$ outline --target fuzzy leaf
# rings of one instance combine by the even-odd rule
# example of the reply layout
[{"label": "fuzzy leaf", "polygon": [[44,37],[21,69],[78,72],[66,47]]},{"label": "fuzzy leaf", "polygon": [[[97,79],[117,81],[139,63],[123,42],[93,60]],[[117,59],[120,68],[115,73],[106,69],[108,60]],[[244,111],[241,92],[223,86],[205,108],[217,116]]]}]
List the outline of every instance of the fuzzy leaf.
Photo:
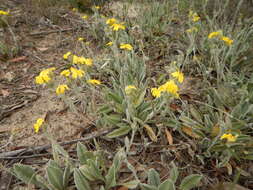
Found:
[{"label": "fuzzy leaf", "polygon": [[116,154],[114,157],[113,162],[113,164],[115,168],[116,173],[117,173],[121,166],[121,163],[124,157],[125,157],[125,153],[123,149],[120,149]]},{"label": "fuzzy leaf", "polygon": [[140,105],[141,105],[141,104],[143,101],[145,97],[146,91],[145,90],[139,95],[138,99],[134,102],[135,109],[136,108]]},{"label": "fuzzy leaf", "polygon": [[64,170],[63,179],[63,183],[64,189],[66,189],[68,185],[70,177],[73,171],[73,169],[71,172],[71,165],[68,163]]},{"label": "fuzzy leaf", "polygon": [[81,165],[86,164],[87,164],[87,158],[86,154],[88,150],[87,150],[86,146],[79,142],[77,144],[77,152],[78,160],[79,160]]},{"label": "fuzzy leaf", "polygon": [[109,92],[107,96],[109,99],[114,101],[119,104],[122,104],[123,98],[115,93]]},{"label": "fuzzy leaf", "polygon": [[112,187],[116,186],[116,174],[115,167],[116,166],[112,165],[109,170],[107,175],[105,177],[106,181],[105,179],[106,189],[110,189]]},{"label": "fuzzy leaf", "polygon": [[202,179],[202,175],[194,174],[191,175],[186,177],[182,180],[182,181],[179,188],[181,190],[189,190],[197,186],[201,179]]},{"label": "fuzzy leaf", "polygon": [[97,179],[99,179],[103,181],[105,181],[104,177],[102,176],[101,171],[99,167],[94,160],[90,160],[89,158],[88,163],[90,170],[89,170],[91,174],[92,175]]},{"label": "fuzzy leaf", "polygon": [[160,176],[158,172],[154,169],[153,168],[149,170],[148,173],[148,184],[152,186],[158,187],[159,186],[161,182],[160,180]]},{"label": "fuzzy leaf", "polygon": [[47,167],[46,172],[47,170],[47,175],[49,183],[56,189],[59,190],[63,190],[64,188],[63,176],[63,172],[56,162],[52,160],[50,160]]},{"label": "fuzzy leaf", "polygon": [[55,152],[57,152],[62,155],[66,158],[69,158],[68,152],[63,149],[63,147],[58,144],[59,143],[53,142],[52,147],[53,148]]},{"label": "fuzzy leaf", "polygon": [[96,180],[96,176],[95,178],[90,171],[91,170],[89,166],[87,165],[82,165],[79,169],[86,178],[90,181],[95,181]]},{"label": "fuzzy leaf", "polygon": [[172,163],[172,168],[170,172],[170,179],[174,182],[172,183],[176,183],[177,179],[179,174],[178,169],[174,163]]},{"label": "fuzzy leaf", "polygon": [[124,126],[123,126],[119,128],[112,131],[111,133],[107,134],[107,137],[110,138],[114,138],[125,135],[129,133],[130,130],[131,132],[131,127],[127,125],[126,125]]},{"label": "fuzzy leaf", "polygon": [[105,119],[108,124],[112,125],[116,125],[122,121],[122,119],[121,115],[117,114],[111,114],[109,115],[105,115],[104,119]]},{"label": "fuzzy leaf", "polygon": [[195,119],[199,122],[202,123],[202,119],[201,114],[196,110],[198,109],[193,108],[195,107],[191,105],[190,108],[191,115],[192,115],[194,119]]},{"label": "fuzzy leaf", "polygon": [[141,189],[144,190],[157,190],[157,187],[152,186],[147,184],[140,184]]},{"label": "fuzzy leaf", "polygon": [[74,181],[77,189],[80,190],[91,190],[91,188],[88,182],[85,178],[80,171],[81,170],[75,169],[74,170]]},{"label": "fuzzy leaf", "polygon": [[165,180],[161,185],[160,183],[158,190],[175,190],[175,186],[172,180],[170,179]]},{"label": "fuzzy leaf", "polygon": [[13,168],[13,172],[15,173],[16,177],[23,181],[24,183],[29,184],[33,184],[43,189],[48,189],[46,185],[37,180],[36,178],[42,178],[42,177],[37,175],[33,169],[29,166],[21,164],[15,164]]},{"label": "fuzzy leaf", "polygon": [[139,181],[137,180],[133,180],[122,184],[118,184],[124,187],[126,187],[130,189],[134,189],[137,188],[137,187],[139,183]]}]

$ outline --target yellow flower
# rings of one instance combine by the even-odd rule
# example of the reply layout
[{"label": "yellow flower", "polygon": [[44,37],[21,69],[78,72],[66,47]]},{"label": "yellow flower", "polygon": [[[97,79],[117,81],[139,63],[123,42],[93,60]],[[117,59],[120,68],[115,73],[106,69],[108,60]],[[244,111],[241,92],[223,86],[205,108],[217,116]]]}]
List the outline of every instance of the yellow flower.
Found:
[{"label": "yellow flower", "polygon": [[35,133],[39,133],[38,132],[40,128],[44,122],[44,119],[40,118],[39,117],[33,127],[35,131]]},{"label": "yellow flower", "polygon": [[86,15],[82,16],[82,19],[86,20],[88,17],[89,16]]},{"label": "yellow flower", "polygon": [[161,92],[161,90],[156,88],[152,88],[151,91],[152,96],[155,96],[153,97],[159,98],[161,95],[162,90]]},{"label": "yellow flower", "polygon": [[95,79],[91,79],[86,81],[90,84],[96,85],[100,85],[101,83],[101,81]]},{"label": "yellow flower", "polygon": [[36,76],[35,81],[36,84],[43,84],[44,82],[43,78],[41,77],[43,76]]},{"label": "yellow flower", "polygon": [[0,10],[0,15],[9,15],[9,12],[4,11]]},{"label": "yellow flower", "polygon": [[66,77],[68,77],[70,76],[70,70],[68,69],[64,70],[59,74]]},{"label": "yellow flower", "polygon": [[198,28],[194,27],[191,28],[186,30],[186,32],[190,33],[197,32],[198,32]]},{"label": "yellow flower", "polygon": [[189,18],[194,22],[196,22],[200,20],[200,18],[196,12],[190,11],[189,14]]},{"label": "yellow flower", "polygon": [[93,64],[93,60],[89,58],[79,57],[75,55],[73,55],[73,61],[72,59],[73,64],[84,64],[88,66],[91,66]]},{"label": "yellow flower", "polygon": [[65,92],[65,90],[69,90],[69,87],[67,85],[63,84],[64,85],[59,85],[56,89],[56,94],[58,95],[66,93]]},{"label": "yellow flower", "polygon": [[222,40],[229,46],[233,44],[233,40],[228,37],[224,36],[222,36],[221,39]]},{"label": "yellow flower", "polygon": [[166,92],[167,92],[173,95],[178,98],[179,97],[178,90],[179,90],[178,87],[173,80],[170,80],[164,84],[163,87],[164,89],[165,87]]},{"label": "yellow flower", "polygon": [[50,76],[55,69],[54,67],[50,68],[47,69],[43,70],[42,70],[38,76],[36,76],[35,81],[36,84],[41,84],[48,83],[51,79],[51,77]]},{"label": "yellow flower", "polygon": [[112,19],[107,19],[106,24],[111,25],[115,24],[117,21],[115,18],[110,18]]},{"label": "yellow flower", "polygon": [[129,85],[125,87],[125,93],[128,95],[132,93],[133,91],[137,89],[134,85]]},{"label": "yellow flower", "polygon": [[100,6],[95,6],[94,8],[98,10],[100,9]]},{"label": "yellow flower", "polygon": [[72,60],[73,64],[78,64],[80,59],[78,56],[74,55],[73,54]]},{"label": "yellow flower", "polygon": [[175,96],[177,98],[179,97],[178,90],[179,90],[178,87],[173,80],[170,80],[168,81],[164,84],[157,88],[153,88],[152,87],[151,92],[154,97],[160,97],[162,92],[166,92],[171,94]]},{"label": "yellow flower", "polygon": [[75,79],[83,77],[85,73],[84,72],[84,71],[80,69],[80,70],[77,69],[73,67],[71,67],[70,70],[72,74],[72,78]]},{"label": "yellow flower", "polygon": [[106,46],[112,46],[113,44],[113,42],[111,41],[107,43]]},{"label": "yellow flower", "polygon": [[77,8],[73,8],[72,10],[73,12],[77,12]]},{"label": "yellow flower", "polygon": [[84,41],[84,38],[80,37],[79,36],[78,41]]},{"label": "yellow flower", "polygon": [[177,72],[173,72],[172,75],[174,77],[181,83],[183,82],[184,78],[184,74],[182,72],[178,71]]},{"label": "yellow flower", "polygon": [[63,59],[67,60],[68,58],[71,54],[70,50],[69,52],[68,52],[63,55]]},{"label": "yellow flower", "polygon": [[130,51],[134,48],[129,44],[120,44],[120,49],[125,49]]},{"label": "yellow flower", "polygon": [[225,134],[224,134],[220,137],[221,141],[222,139],[226,139],[228,143],[229,142],[235,142],[238,136],[239,135],[235,135],[235,136],[229,133]]},{"label": "yellow flower", "polygon": [[89,58],[86,58],[88,59],[84,59],[86,60],[84,61],[87,66],[92,66],[93,62],[93,60]]},{"label": "yellow flower", "polygon": [[125,30],[125,26],[122,24],[115,23],[111,25],[111,29],[112,27],[113,31],[117,31],[121,29],[121,30]]},{"label": "yellow flower", "polygon": [[219,31],[211,32],[208,36],[209,39],[217,37],[221,37],[222,35],[222,31],[221,30],[217,30]]}]

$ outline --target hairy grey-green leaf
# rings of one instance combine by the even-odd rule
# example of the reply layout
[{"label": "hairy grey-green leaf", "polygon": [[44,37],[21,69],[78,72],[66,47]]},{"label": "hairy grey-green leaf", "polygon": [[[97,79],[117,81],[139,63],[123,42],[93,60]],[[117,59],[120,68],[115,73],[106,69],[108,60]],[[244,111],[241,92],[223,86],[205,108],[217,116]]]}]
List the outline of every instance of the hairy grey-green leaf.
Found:
[{"label": "hairy grey-green leaf", "polygon": [[106,189],[109,189],[115,186],[116,186],[116,174],[115,167],[116,166],[112,165],[109,170],[108,173],[105,177],[106,181],[105,179]]},{"label": "hairy grey-green leaf", "polygon": [[179,174],[178,169],[174,163],[172,163],[172,167],[170,173],[170,178],[175,184],[177,180]]},{"label": "hairy grey-green leaf", "polygon": [[163,183],[160,184],[158,190],[175,190],[175,186],[173,181],[170,179],[165,180]]},{"label": "hairy grey-green leaf", "polygon": [[34,170],[29,166],[21,164],[15,164],[13,167],[13,172],[15,173],[16,177],[23,181],[24,183],[29,184],[33,184],[43,189],[48,189],[47,186],[36,179],[36,176],[38,176]]},{"label": "hairy grey-green leaf", "polygon": [[77,155],[81,165],[86,164],[87,162],[87,158],[86,154],[88,150],[87,150],[86,146],[79,142],[77,144]]},{"label": "hairy grey-green leaf", "polygon": [[157,187],[159,186],[161,182],[160,180],[160,176],[158,172],[154,169],[153,168],[149,170],[148,173],[148,184],[153,186]]},{"label": "hairy grey-green leaf", "polygon": [[77,189],[80,190],[91,190],[91,188],[88,182],[85,178],[80,171],[81,170],[75,169],[74,170],[74,181]]},{"label": "hairy grey-green leaf", "polygon": [[141,183],[143,184],[140,184],[141,190],[158,190],[158,187],[150,186],[152,185],[145,184]]},{"label": "hairy grey-green leaf", "polygon": [[202,178],[202,175],[194,174],[191,175],[186,177],[182,180],[182,181],[179,188],[181,190],[189,190],[197,186],[198,186],[199,183]]},{"label": "hairy grey-green leaf", "polygon": [[134,180],[124,183],[118,185],[120,185],[128,188],[129,189],[133,189],[137,188],[138,184],[140,183],[139,180]]},{"label": "hairy grey-green leaf", "polygon": [[87,165],[82,165],[79,169],[86,178],[90,181],[95,181],[97,178],[93,175],[92,174],[90,167]]},{"label": "hairy grey-green leaf", "polygon": [[64,188],[63,176],[63,172],[62,170],[55,161],[51,160],[50,160],[47,167],[46,172],[47,170],[47,175],[49,183],[56,189],[59,190],[63,190]]},{"label": "hairy grey-green leaf", "polygon": [[66,189],[68,185],[70,177],[73,171],[71,168],[71,165],[68,163],[64,170],[63,177],[63,185],[64,189]]},{"label": "hairy grey-green leaf", "polygon": [[105,136],[107,136],[109,138],[114,138],[119,137],[125,135],[129,133],[130,130],[131,132],[131,127],[126,125],[126,126],[121,127],[114,130]]}]

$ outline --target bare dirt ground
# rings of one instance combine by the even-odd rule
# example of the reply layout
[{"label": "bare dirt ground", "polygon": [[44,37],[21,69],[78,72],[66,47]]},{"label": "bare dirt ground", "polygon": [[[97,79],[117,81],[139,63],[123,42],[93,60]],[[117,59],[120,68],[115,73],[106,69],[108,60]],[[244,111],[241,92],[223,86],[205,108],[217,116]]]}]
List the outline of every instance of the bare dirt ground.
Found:
[{"label": "bare dirt ground", "polygon": [[[85,116],[71,113],[65,109],[63,103],[55,97],[54,92],[50,92],[35,85],[33,80],[41,69],[49,67],[59,67],[63,64],[62,55],[68,50],[72,48],[75,44],[70,42],[76,35],[78,31],[73,34],[73,28],[63,25],[56,26],[49,23],[41,19],[34,19],[36,23],[31,24],[30,21],[26,21],[24,17],[18,17],[24,10],[23,4],[20,5],[10,1],[5,3],[16,8],[16,12],[13,12],[11,26],[19,47],[19,52],[14,55],[2,55],[0,62],[1,67],[0,74],[0,117],[1,151],[5,151],[17,149],[20,147],[26,147],[45,144],[48,140],[40,134],[35,134],[33,128],[34,122],[40,117],[47,117],[47,123],[50,133],[55,138],[60,141],[76,138],[80,135],[81,129],[85,127],[89,121]],[[13,44],[13,39],[7,39],[10,34],[9,31],[1,31],[1,35],[6,39],[7,44],[11,47]],[[25,17],[34,16],[26,13]]]}]

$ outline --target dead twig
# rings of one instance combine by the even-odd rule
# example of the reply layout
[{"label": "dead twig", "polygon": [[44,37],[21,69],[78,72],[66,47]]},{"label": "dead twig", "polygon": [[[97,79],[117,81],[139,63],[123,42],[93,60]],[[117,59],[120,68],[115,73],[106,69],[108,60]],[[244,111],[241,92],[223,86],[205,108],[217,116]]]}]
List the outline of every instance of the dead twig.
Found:
[{"label": "dead twig", "polygon": [[[51,148],[51,144],[47,144],[49,145],[44,145],[35,147],[31,147],[18,150],[7,152],[5,152],[0,154],[0,159],[11,159],[12,156],[12,159],[16,159],[16,156],[20,154],[24,154],[38,152]],[[59,145],[63,146],[73,144],[82,141],[87,141],[92,139],[106,134],[112,131],[110,130],[112,129],[108,129],[106,130],[90,133],[92,134],[88,135],[87,136],[82,138],[69,141],[64,142],[60,142]]]},{"label": "dead twig", "polygon": [[76,30],[76,28],[70,28],[66,29],[60,29],[56,30],[44,31],[31,33],[29,34],[30,36],[45,35],[52,33],[64,32]]}]

